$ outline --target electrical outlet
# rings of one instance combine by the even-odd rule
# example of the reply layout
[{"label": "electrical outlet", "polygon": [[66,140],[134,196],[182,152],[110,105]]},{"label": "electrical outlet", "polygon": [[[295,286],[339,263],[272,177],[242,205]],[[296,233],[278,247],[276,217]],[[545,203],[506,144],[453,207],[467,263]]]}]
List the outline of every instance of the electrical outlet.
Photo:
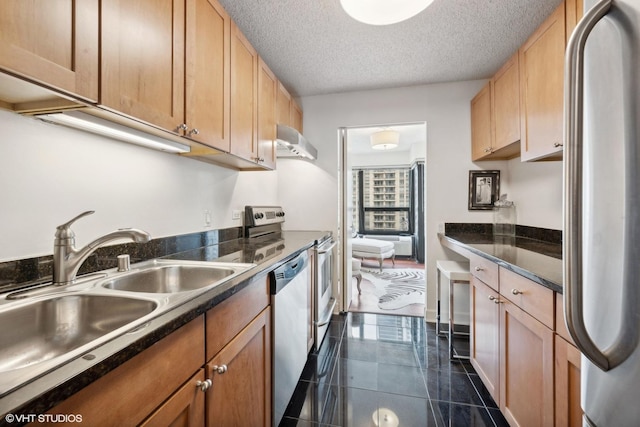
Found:
[{"label": "electrical outlet", "polygon": [[232,213],[232,220],[240,220],[242,216],[243,211],[241,210],[233,210]]},{"label": "electrical outlet", "polygon": [[211,214],[209,210],[205,210],[204,213],[204,223],[205,227],[210,227],[211,225]]}]

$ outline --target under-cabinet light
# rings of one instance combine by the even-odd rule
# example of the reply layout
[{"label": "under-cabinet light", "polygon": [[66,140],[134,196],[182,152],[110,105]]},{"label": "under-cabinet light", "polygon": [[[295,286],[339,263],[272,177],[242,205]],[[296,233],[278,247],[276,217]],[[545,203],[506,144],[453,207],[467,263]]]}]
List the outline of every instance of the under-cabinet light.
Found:
[{"label": "under-cabinet light", "polygon": [[165,139],[131,128],[76,110],[62,112],[38,115],[36,117],[44,121],[62,125],[127,142],[153,149],[174,153],[183,153],[190,152],[190,146]]}]

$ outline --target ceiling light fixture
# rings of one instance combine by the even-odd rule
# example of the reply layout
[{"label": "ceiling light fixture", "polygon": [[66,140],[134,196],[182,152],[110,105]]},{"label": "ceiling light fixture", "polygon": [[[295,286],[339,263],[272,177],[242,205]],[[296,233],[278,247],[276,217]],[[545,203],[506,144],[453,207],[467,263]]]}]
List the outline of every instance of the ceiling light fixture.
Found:
[{"label": "ceiling light fixture", "polygon": [[387,150],[392,149],[397,147],[399,143],[399,132],[392,130],[384,130],[371,134],[370,139],[371,147],[376,150]]},{"label": "ceiling light fixture", "polygon": [[190,152],[190,146],[172,141],[115,123],[83,112],[78,110],[71,110],[58,113],[43,114],[34,116],[44,121],[66,126],[115,139],[158,150],[174,153],[183,153]]},{"label": "ceiling light fixture", "polygon": [[399,427],[399,418],[392,409],[384,408],[380,408],[375,411],[372,415],[373,422],[376,427]]},{"label": "ceiling light fixture", "polygon": [[398,0],[394,1],[382,0],[340,0],[341,5],[347,14],[357,21],[372,25],[388,25],[400,22],[408,19],[418,14],[428,7],[434,0]]}]

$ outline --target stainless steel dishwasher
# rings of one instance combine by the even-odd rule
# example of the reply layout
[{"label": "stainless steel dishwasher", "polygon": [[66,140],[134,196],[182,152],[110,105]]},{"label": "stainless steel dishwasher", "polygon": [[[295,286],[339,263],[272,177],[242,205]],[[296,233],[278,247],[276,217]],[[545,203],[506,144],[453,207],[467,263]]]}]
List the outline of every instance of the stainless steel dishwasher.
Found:
[{"label": "stainless steel dishwasher", "polygon": [[277,427],[282,418],[306,363],[307,357],[309,307],[308,300],[310,281],[310,268],[309,257],[306,251],[272,271],[271,290],[273,355],[272,384],[273,408],[273,426]]}]

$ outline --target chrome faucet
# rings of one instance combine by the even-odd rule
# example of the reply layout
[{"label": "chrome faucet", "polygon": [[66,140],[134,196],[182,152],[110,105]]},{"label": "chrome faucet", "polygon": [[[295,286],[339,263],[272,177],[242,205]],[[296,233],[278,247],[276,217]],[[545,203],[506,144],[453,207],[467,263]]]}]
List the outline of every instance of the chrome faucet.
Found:
[{"label": "chrome faucet", "polygon": [[85,260],[96,250],[103,245],[111,241],[126,238],[138,243],[144,243],[150,241],[151,237],[147,232],[136,229],[120,229],[100,237],[80,249],[75,249],[75,234],[70,227],[72,223],[83,217],[94,213],[96,211],[86,211],[77,216],[66,223],[57,227],[54,243],[53,264],[53,285],[65,285],[73,283],[80,267]]}]

